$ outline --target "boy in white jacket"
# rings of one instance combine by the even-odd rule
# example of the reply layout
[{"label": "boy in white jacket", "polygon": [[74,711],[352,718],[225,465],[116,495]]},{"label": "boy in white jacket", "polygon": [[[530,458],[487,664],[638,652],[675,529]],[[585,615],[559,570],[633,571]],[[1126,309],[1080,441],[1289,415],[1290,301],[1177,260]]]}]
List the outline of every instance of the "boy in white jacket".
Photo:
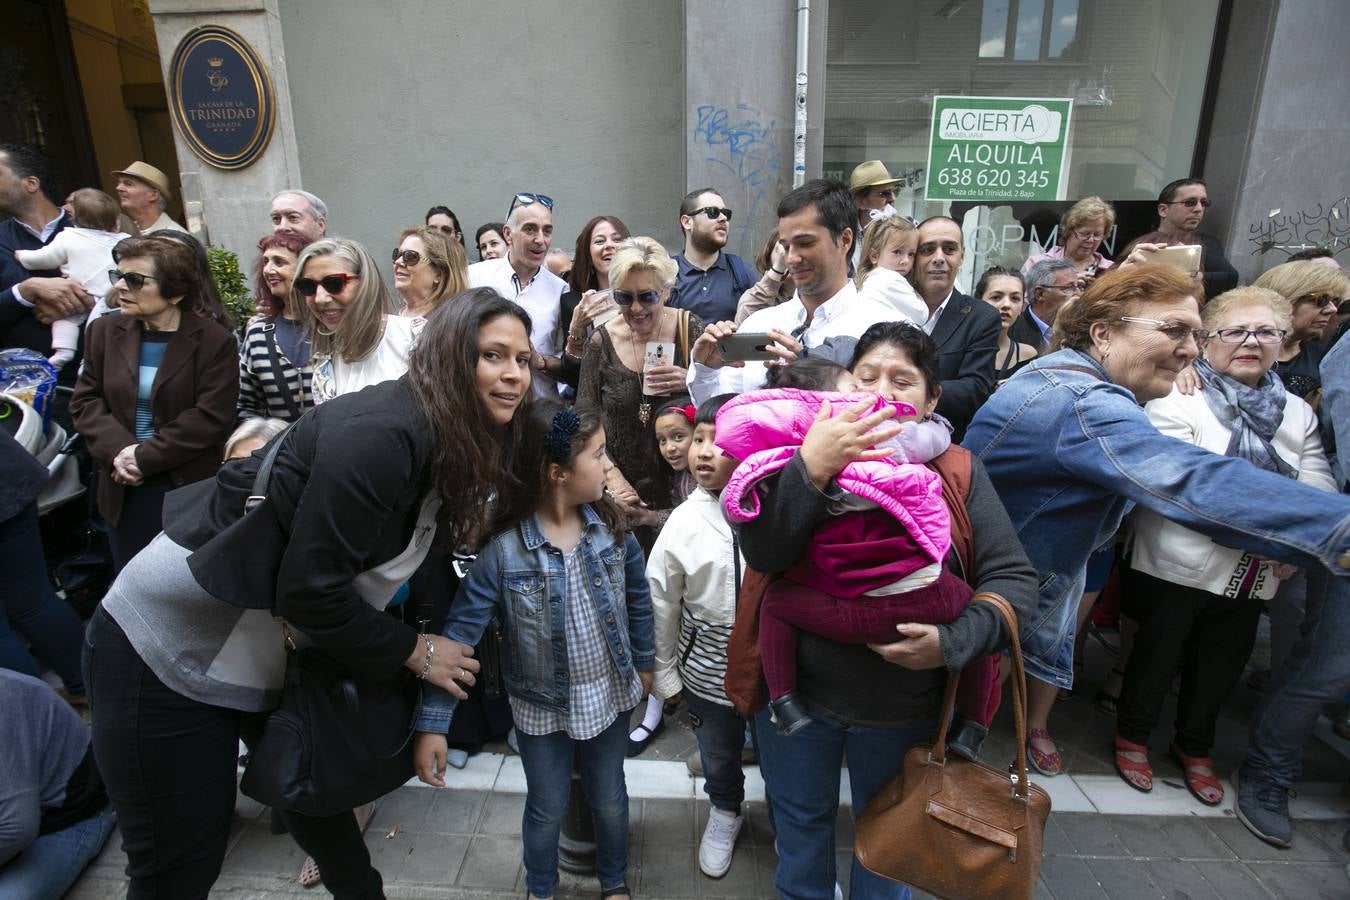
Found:
[{"label": "boy in white jacket", "polygon": [[711,809],[699,850],[699,867],[708,877],[721,878],[729,869],[735,842],[743,823],[744,777],[740,762],[746,723],[725,694],[726,648],[733,627],[742,561],[733,531],[723,515],[718,497],[739,461],[724,455],[714,442],[716,413],[734,394],[724,394],[708,399],[698,408],[689,453],[689,468],[700,486],[671,513],[650,554],[646,570],[652,598],[655,630],[656,667],[653,694],[663,699],[684,696],[699,747]]},{"label": "boy in white jacket", "polygon": [[[79,283],[96,300],[87,320],[91,321],[110,311],[103,299],[112,287],[108,274],[115,266],[112,254],[114,246],[131,235],[116,231],[119,209],[116,201],[104,192],[87,188],[75,191],[70,197],[75,226],[63,229],[43,248],[32,250],[15,250],[15,257],[28,271],[40,271],[58,268],[63,276]],[[84,313],[53,321],[51,325],[51,343],[53,352],[48,360],[59,370],[73,358],[78,345],[80,327],[87,321]]]}]

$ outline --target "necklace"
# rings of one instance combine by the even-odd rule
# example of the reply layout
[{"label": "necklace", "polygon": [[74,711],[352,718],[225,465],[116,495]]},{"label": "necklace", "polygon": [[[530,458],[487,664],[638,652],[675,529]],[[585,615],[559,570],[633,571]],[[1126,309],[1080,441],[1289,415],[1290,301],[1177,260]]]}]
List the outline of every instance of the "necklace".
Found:
[{"label": "necklace", "polygon": [[[629,339],[634,353],[634,357],[639,363],[640,380],[643,386],[643,393],[638,410],[638,417],[641,424],[646,427],[650,420],[653,404],[645,389],[645,354],[639,351],[635,332],[630,323],[629,328]],[[663,307],[660,317],[653,332],[654,337],[659,338],[661,329],[665,322],[667,310]]]}]

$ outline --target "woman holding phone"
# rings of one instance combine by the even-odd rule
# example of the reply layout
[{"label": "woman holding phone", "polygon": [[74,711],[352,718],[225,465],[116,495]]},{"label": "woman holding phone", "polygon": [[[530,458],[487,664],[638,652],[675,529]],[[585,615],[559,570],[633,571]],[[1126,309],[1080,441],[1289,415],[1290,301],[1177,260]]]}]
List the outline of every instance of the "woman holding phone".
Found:
[{"label": "woman holding phone", "polygon": [[[608,490],[620,501],[634,526],[648,526],[637,533],[648,547],[668,508],[669,497],[645,496],[633,486],[651,481],[652,468],[664,464],[649,446],[647,422],[663,398],[684,392],[689,349],[705,328],[703,322],[690,312],[665,307],[677,274],[677,266],[660,244],[650,237],[634,237],[623,242],[610,261],[609,274],[619,314],[595,330],[582,356],[577,407],[598,409],[604,425],[609,456],[615,462],[607,477]],[[648,358],[667,360],[665,365],[647,365]]]},{"label": "woman holding phone", "polygon": [[630,235],[627,226],[615,216],[601,215],[591,219],[578,235],[572,269],[568,278],[569,290],[560,297],[560,326],[566,339],[559,380],[573,388],[577,387],[582,355],[592,328],[606,321],[617,312],[612,300],[609,275],[612,260],[619,247]]}]

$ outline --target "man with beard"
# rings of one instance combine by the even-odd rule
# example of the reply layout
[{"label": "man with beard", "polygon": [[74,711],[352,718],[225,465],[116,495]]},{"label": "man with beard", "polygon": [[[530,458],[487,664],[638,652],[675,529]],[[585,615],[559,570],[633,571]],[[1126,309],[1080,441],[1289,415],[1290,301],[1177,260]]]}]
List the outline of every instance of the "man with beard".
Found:
[{"label": "man with beard", "polygon": [[1126,259],[1138,244],[1145,243],[1171,246],[1197,245],[1201,247],[1201,274],[1206,299],[1238,286],[1238,273],[1225,256],[1220,241],[1211,235],[1199,233],[1198,229],[1210,204],[1205,182],[1195,177],[1175,180],[1164,187],[1158,196],[1158,212],[1160,220],[1158,229],[1135,239],[1119,254],[1118,261]]},{"label": "man with beard", "polygon": [[[0,347],[26,347],[49,357],[51,350],[50,321],[87,311],[94,301],[77,282],[59,276],[57,271],[30,273],[15,260],[14,251],[21,249],[40,249],[71,223],[71,217],[54,202],[52,176],[47,162],[31,145],[0,143],[0,215],[10,216],[0,223]],[[63,382],[73,384],[79,365],[67,365],[62,370]]]},{"label": "man with beard", "polygon": [[953,441],[959,442],[975,413],[993,389],[1000,316],[991,305],[974,299],[955,289],[954,281],[964,256],[963,235],[959,224],[948,216],[933,216],[919,225],[915,263],[910,276],[916,291],[926,304],[930,316],[922,326],[939,348],[939,373],[942,391],[936,410],[950,421],[953,427]]},{"label": "man with beard", "polygon": [[729,223],[733,213],[720,194],[711,188],[701,188],[687,194],[681,203],[679,221],[685,240],[684,251],[674,257],[678,267],[677,279],[668,302],[670,306],[688,309],[707,323],[733,320],[741,294],[757,282],[758,276],[744,260],[723,250],[728,241]]}]

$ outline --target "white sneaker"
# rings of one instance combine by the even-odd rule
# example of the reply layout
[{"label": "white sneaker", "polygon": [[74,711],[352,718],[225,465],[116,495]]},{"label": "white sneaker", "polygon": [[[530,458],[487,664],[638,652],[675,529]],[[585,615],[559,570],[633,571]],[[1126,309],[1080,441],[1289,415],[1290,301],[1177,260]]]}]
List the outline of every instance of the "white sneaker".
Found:
[{"label": "white sneaker", "polygon": [[719,878],[724,876],[730,868],[735,843],[745,817],[712,807],[710,811],[708,821],[699,847],[699,865],[702,872],[710,878]]}]

